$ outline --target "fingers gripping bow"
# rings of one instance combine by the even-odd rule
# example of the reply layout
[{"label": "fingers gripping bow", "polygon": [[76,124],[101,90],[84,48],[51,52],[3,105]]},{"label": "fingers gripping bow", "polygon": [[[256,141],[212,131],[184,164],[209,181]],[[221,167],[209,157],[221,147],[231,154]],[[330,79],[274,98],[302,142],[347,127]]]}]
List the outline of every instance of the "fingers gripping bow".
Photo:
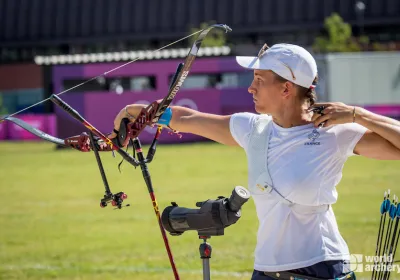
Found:
[{"label": "fingers gripping bow", "polygon": [[156,101],[155,101],[145,108],[143,108],[137,117],[134,122],[129,122],[129,119],[127,118],[122,119],[119,130],[114,132],[118,133],[117,134],[117,143],[119,147],[123,147],[127,146],[130,140],[136,138],[142,131],[147,125],[153,124],[153,120],[155,116],[160,104]]}]

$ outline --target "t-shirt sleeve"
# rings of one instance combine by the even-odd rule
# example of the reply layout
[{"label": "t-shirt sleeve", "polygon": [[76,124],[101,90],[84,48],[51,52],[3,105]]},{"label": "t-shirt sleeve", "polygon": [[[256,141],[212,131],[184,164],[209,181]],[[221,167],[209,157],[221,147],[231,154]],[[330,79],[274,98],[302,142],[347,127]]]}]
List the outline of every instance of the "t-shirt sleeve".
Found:
[{"label": "t-shirt sleeve", "polygon": [[336,136],[338,147],[342,156],[345,158],[355,155],[354,150],[355,146],[368,129],[356,123],[349,123],[345,124],[339,125],[336,128]]},{"label": "t-shirt sleeve", "polygon": [[239,145],[246,150],[249,142],[249,137],[253,127],[253,125],[257,117],[257,115],[252,113],[236,113],[231,116],[230,121],[230,131],[232,136]]}]

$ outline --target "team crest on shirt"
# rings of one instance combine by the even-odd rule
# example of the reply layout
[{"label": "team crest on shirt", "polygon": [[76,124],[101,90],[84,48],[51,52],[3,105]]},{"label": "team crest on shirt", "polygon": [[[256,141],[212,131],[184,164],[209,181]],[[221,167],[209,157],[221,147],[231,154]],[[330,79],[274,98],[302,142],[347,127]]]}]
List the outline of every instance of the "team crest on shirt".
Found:
[{"label": "team crest on shirt", "polygon": [[306,142],[305,145],[320,145],[320,142],[317,142],[316,139],[318,139],[320,135],[320,133],[316,130],[318,129],[314,129],[309,135],[308,133],[308,139],[312,140],[310,142]]}]

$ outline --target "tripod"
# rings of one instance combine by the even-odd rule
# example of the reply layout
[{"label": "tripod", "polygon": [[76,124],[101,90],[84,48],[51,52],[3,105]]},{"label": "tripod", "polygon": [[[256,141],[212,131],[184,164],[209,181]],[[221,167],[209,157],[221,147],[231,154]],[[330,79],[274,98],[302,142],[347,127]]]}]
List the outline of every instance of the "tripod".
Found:
[{"label": "tripod", "polygon": [[211,257],[212,248],[211,246],[207,241],[208,238],[211,238],[211,236],[201,235],[199,235],[199,239],[203,239],[203,243],[201,243],[199,247],[200,257],[203,261],[202,263],[203,267],[203,280],[210,280],[210,267],[209,260]]},{"label": "tripod", "polygon": [[213,236],[223,236],[225,228],[237,222],[241,216],[241,206],[250,198],[250,193],[244,188],[240,186],[236,186],[229,199],[219,195],[217,200],[209,199],[205,201],[195,203],[201,209],[191,209],[183,207],[179,207],[176,202],[171,202],[172,206],[169,206],[164,209],[161,219],[163,227],[172,235],[180,235],[189,230],[197,230],[198,238],[204,241],[199,247],[200,257],[203,263],[203,279],[210,279],[210,270],[209,259],[211,258],[212,246],[206,241]]}]

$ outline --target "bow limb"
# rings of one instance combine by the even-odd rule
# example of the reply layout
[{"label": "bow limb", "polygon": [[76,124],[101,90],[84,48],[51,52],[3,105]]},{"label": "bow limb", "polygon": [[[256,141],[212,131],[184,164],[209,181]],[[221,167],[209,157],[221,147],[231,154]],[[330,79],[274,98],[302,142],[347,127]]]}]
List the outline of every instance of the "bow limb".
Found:
[{"label": "bow limb", "polygon": [[[92,150],[91,142],[89,135],[84,132],[80,135],[69,137],[65,139],[61,139],[53,136],[42,131],[32,126],[26,122],[20,119],[13,117],[6,117],[5,120],[9,121],[17,125],[23,129],[40,138],[47,141],[58,145],[64,147],[72,148],[84,152],[88,152]],[[108,146],[104,145],[101,139],[95,139],[93,143],[99,151],[109,151],[112,149]]]},{"label": "bow limb", "polygon": [[211,29],[215,28],[219,28],[224,30],[227,32],[233,30],[225,24],[216,24],[210,26],[202,31],[192,46],[183,64],[183,66],[179,65],[174,78],[171,85],[168,93],[166,97],[161,101],[154,118],[152,121],[153,123],[157,122],[166,109],[170,104],[183,84],[185,80],[188,75],[190,70],[199,50],[204,39],[210,31]]},{"label": "bow limb", "polygon": [[67,147],[63,139],[58,138],[50,135],[32,126],[26,122],[20,119],[13,117],[9,117],[9,116],[5,118],[5,119],[15,124],[24,129],[32,134],[37,136],[42,139],[53,143],[62,146]]}]

